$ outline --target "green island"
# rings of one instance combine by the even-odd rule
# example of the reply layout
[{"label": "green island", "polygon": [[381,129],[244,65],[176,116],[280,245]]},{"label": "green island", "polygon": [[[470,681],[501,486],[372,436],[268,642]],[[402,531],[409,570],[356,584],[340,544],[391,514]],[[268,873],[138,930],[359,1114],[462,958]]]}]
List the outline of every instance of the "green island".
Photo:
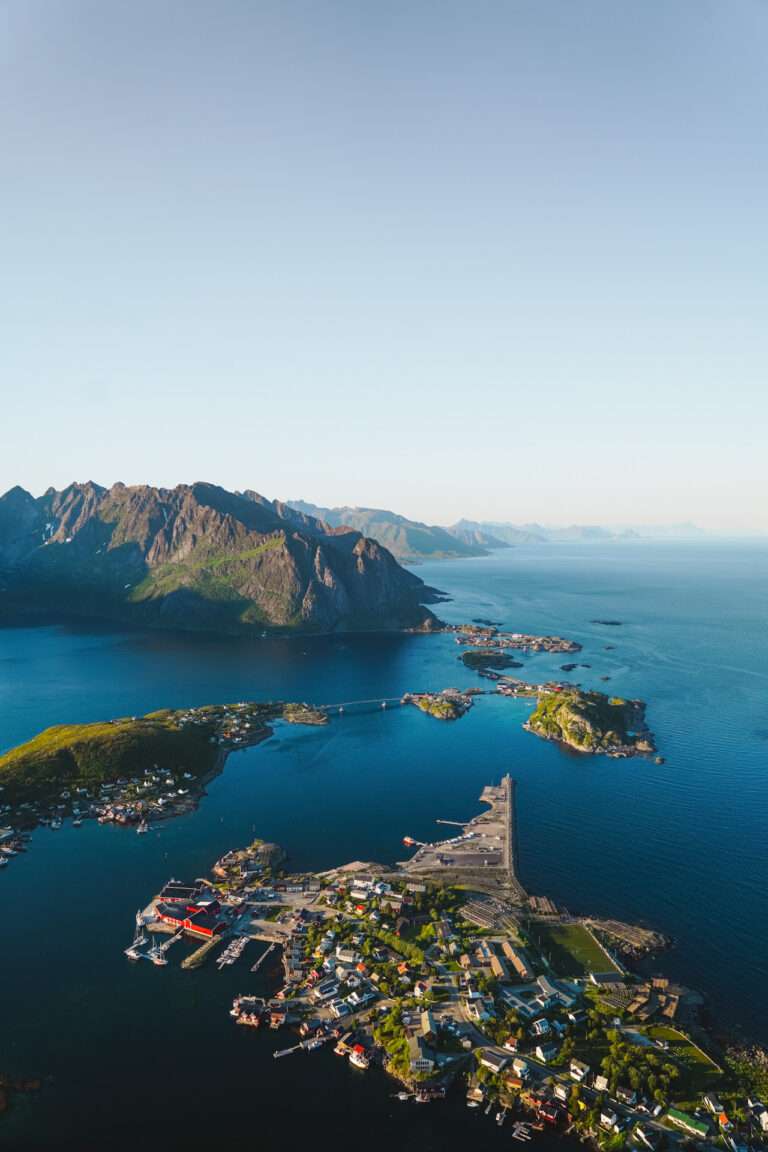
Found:
[{"label": "green island", "polygon": [[485,669],[502,670],[508,668],[516,668],[523,667],[522,663],[516,660],[505,652],[488,648],[474,648],[469,650],[462,652],[460,658],[466,668],[471,670],[480,671]]},{"label": "green island", "polygon": [[546,739],[551,739],[588,753],[600,752],[615,757],[653,754],[655,747],[652,735],[647,731],[644,720],[645,702],[638,700],[626,700],[594,691],[585,691],[573,686],[565,685],[539,694],[537,705],[524,726],[528,730]]},{"label": "green island", "polygon": [[[187,782],[198,780],[222,767],[228,751],[257,743],[271,734],[269,723],[278,720],[306,724],[327,724],[327,714],[306,704],[244,702],[233,705],[218,705],[182,710],[163,709],[140,717],[128,717],[107,721],[51,727],[0,757],[0,777],[4,806],[25,799],[28,806],[60,790],[75,791],[89,799],[92,792],[120,784],[122,790],[112,798],[152,808],[153,784],[161,785],[170,774],[183,774]],[[156,782],[145,779],[157,775]]]}]

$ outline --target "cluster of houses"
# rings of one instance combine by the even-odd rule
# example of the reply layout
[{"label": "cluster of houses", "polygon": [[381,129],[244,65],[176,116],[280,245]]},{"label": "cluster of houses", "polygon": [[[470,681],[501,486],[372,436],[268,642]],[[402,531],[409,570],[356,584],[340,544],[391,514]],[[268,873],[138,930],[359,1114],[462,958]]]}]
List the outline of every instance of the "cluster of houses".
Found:
[{"label": "cluster of houses", "polygon": [[[747,1133],[730,1119],[716,1092],[710,1091],[704,1095],[702,1108],[692,1115],[674,1108],[668,1110],[667,1117],[670,1122],[694,1136],[705,1137],[718,1134],[733,1152],[748,1152]],[[768,1134],[768,1110],[760,1100],[750,1095],[747,1099],[748,1125],[751,1130],[760,1135]]]},{"label": "cluster of houses", "polygon": [[[432,925],[432,952],[457,961],[459,988],[466,1017],[481,1027],[495,1024],[500,1004],[515,1011],[526,1032],[508,1036],[502,1045],[477,1049],[480,1064],[496,1076],[504,1072],[507,1088],[537,1096],[530,1059],[550,1067],[560,1053],[560,1042],[568,1030],[586,1025],[588,1013],[577,1003],[584,992],[580,986],[545,975],[536,976],[524,949],[507,939],[493,942],[484,936],[462,942],[449,918],[436,919],[418,912],[413,905],[426,888],[419,884],[404,884],[399,891],[377,877],[357,874],[322,883],[325,904],[351,917],[330,927],[324,907],[296,907],[283,933],[286,980],[276,999],[284,1002],[295,995],[331,1019],[341,1020],[377,1002],[383,994],[409,997],[418,1005],[402,1015],[403,1031],[408,1044],[408,1065],[412,1074],[431,1074],[439,1064],[437,1050],[444,1029],[461,1038],[464,1049],[474,1044],[449,1014],[436,1018],[430,984],[432,969],[428,961],[406,959],[385,941],[384,933],[398,936],[407,926],[423,922]],[[647,1105],[631,1087],[618,1086],[609,1098],[609,1079],[574,1057],[567,1066],[568,1083],[561,1077],[537,1104],[541,1116],[554,1122],[567,1112],[574,1083],[604,1096],[599,1123],[604,1132],[623,1132],[629,1121],[623,1109],[646,1111],[650,1120],[663,1112],[662,1104]],[[231,893],[227,897],[203,883],[185,885],[171,879],[159,895],[154,913],[158,920],[209,938],[226,929],[230,908],[237,917],[247,906]],[[744,1129],[732,1123],[715,1093],[709,1092],[695,1113],[668,1108],[668,1124],[696,1138],[722,1137],[730,1152],[749,1152]],[[657,1013],[674,1017],[682,990],[662,979],[635,986],[630,1011],[641,1020]],[[268,857],[253,847],[241,853],[230,853],[219,862],[228,878],[238,869],[243,882],[263,871]],[[758,1099],[748,1098],[750,1129],[768,1136],[768,1111]],[[320,880],[273,883],[268,898],[279,889],[287,892],[320,891]],[[660,1131],[650,1123],[637,1126],[636,1136],[654,1152]],[[271,1026],[284,1022],[287,1014],[274,1003],[270,1006],[283,1017]]]},{"label": "cluster of houses", "polygon": [[[322,919],[322,912],[300,909],[294,917],[290,937],[284,946],[286,985],[278,995],[285,997],[303,988],[311,1005],[327,1009],[332,1018],[341,1018],[363,1009],[378,999],[381,977],[376,968],[383,964],[396,965],[397,979],[402,991],[424,999],[429,989],[428,981],[421,979],[421,969],[384,945],[373,947],[365,958],[359,950],[363,943],[380,924],[397,935],[406,921],[401,913],[413,905],[414,889],[425,890],[422,885],[411,885],[411,892],[395,893],[390,885],[372,878],[368,879],[357,877],[349,884],[342,880],[329,884],[324,891],[327,904],[354,913],[358,918],[355,931],[348,940],[338,941],[336,929],[328,928],[314,948],[310,949],[305,939],[310,925]],[[275,884],[274,889],[303,887]]]},{"label": "cluster of houses", "polygon": [[657,1014],[668,1019],[674,1019],[678,1013],[683,992],[680,987],[669,982],[666,978],[656,977],[649,982],[638,986],[633,990],[634,997],[627,1010],[640,1021],[645,1022]]}]

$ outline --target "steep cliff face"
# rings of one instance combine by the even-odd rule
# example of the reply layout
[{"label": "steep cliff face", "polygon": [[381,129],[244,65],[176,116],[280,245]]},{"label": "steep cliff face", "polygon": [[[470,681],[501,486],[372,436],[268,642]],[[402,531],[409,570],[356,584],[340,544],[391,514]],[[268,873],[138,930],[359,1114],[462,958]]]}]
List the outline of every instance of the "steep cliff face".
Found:
[{"label": "steep cliff face", "polygon": [[5,616],[33,611],[70,611],[128,619],[147,624],[247,632],[433,628],[437,621],[421,603],[430,593],[419,579],[402,569],[387,550],[347,528],[336,529],[252,493],[240,496],[210,484],[181,485],[171,490],[118,484],[107,490],[91,483],[71,485],[61,492],[50,490],[37,500],[16,488],[0,499],[0,612]]}]

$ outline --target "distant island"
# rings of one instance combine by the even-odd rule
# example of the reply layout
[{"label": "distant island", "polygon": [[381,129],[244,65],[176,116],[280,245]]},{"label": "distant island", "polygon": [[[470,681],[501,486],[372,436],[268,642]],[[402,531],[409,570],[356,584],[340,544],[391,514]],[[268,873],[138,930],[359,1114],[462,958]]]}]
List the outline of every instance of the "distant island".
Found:
[{"label": "distant island", "polygon": [[108,490],[90,482],[53,490],[36,499],[18,486],[0,497],[0,622],[37,614],[70,614],[123,621],[148,626],[265,635],[364,630],[435,630],[439,622],[424,605],[440,597],[399,564],[385,547],[349,527],[333,527],[252,491],[235,493],[201,482],[169,489],[117,484]]}]

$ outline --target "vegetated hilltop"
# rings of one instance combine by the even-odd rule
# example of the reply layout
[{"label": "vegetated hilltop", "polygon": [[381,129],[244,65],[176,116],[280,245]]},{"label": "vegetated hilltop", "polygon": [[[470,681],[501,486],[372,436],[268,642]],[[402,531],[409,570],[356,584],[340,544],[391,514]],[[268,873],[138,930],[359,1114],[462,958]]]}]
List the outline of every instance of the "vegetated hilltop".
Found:
[{"label": "vegetated hilltop", "polygon": [[646,728],[644,719],[645,703],[639,700],[629,701],[595,692],[583,691],[574,687],[567,687],[559,691],[552,691],[542,695],[524,727],[545,738],[559,741],[585,752],[604,753],[615,756],[650,755],[655,751],[653,738]]},{"label": "vegetated hilltop", "polygon": [[[197,778],[213,768],[220,747],[231,748],[258,741],[271,732],[266,723],[277,719],[313,724],[328,723],[325,714],[305,705],[278,702],[206,706],[189,711],[164,709],[141,717],[131,717],[93,723],[54,726],[0,757],[0,778],[4,800],[39,797],[53,789],[75,785],[95,786],[139,775],[146,770],[184,771]],[[245,716],[248,720],[244,730],[241,726]]]},{"label": "vegetated hilltop", "polygon": [[288,501],[289,507],[300,513],[320,518],[327,525],[356,529],[388,548],[399,561],[471,557],[486,555],[489,548],[506,546],[500,541],[480,538],[485,534],[464,533],[412,521],[389,510],[351,507],[323,508],[300,500]]},{"label": "vegetated hilltop", "polygon": [[37,500],[18,486],[0,498],[0,617],[7,619],[32,612],[61,612],[131,621],[146,625],[249,633],[385,629],[433,629],[437,619],[421,604],[435,599],[434,592],[400,566],[386,548],[346,527],[334,528],[251,492],[241,495],[204,482],[167,489],[117,484],[108,490],[90,483],[74,484],[60,492],[50,489]]}]

